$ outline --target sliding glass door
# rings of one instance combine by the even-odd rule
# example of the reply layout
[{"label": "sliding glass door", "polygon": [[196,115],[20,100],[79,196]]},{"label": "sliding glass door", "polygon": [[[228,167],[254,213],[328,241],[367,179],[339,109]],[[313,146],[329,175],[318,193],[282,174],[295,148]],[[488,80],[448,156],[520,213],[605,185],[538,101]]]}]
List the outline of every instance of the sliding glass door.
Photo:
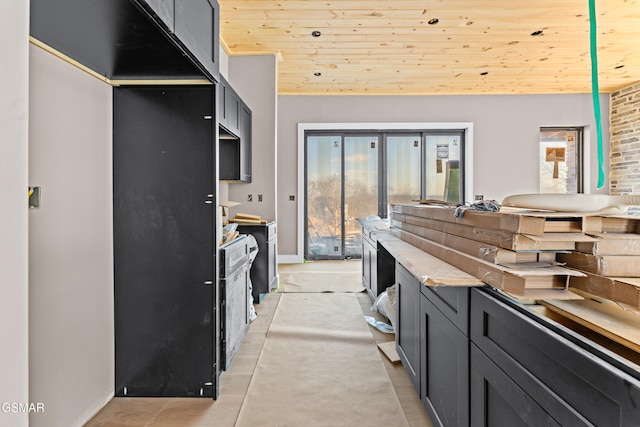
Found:
[{"label": "sliding glass door", "polygon": [[361,256],[361,238],[360,225],[356,222],[357,218],[376,215],[378,211],[378,174],[379,164],[378,153],[379,137],[363,135],[354,136],[342,135],[314,135],[306,137],[306,231],[305,258],[310,259],[341,259]]},{"label": "sliding glass door", "polygon": [[372,216],[387,217],[390,203],[413,203],[421,199],[434,199],[460,203],[464,197],[463,160],[464,131],[388,132],[306,132],[305,137],[305,259],[340,259],[361,257],[361,227],[356,219]]},{"label": "sliding glass door", "polygon": [[408,203],[420,199],[421,193],[421,187],[422,151],[421,134],[398,136],[388,136],[386,139],[386,199],[389,204],[402,203]]}]

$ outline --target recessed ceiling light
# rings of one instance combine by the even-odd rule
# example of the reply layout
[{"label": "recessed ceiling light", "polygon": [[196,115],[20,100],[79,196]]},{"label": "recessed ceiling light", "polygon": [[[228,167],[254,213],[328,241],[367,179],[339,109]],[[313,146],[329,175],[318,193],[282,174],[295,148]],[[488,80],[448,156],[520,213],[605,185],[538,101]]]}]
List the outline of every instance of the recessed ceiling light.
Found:
[{"label": "recessed ceiling light", "polygon": [[534,36],[539,36],[543,35],[543,30],[538,30],[533,32],[529,35]]},{"label": "recessed ceiling light", "polygon": [[314,76],[320,76],[323,74],[320,72],[314,72]]},{"label": "recessed ceiling light", "polygon": [[316,30],[312,31],[311,35],[314,37],[320,37],[322,33],[320,32],[321,31]]},{"label": "recessed ceiling light", "polygon": [[437,24],[439,21],[439,19],[437,18],[433,18],[428,21],[428,24],[433,25]]}]

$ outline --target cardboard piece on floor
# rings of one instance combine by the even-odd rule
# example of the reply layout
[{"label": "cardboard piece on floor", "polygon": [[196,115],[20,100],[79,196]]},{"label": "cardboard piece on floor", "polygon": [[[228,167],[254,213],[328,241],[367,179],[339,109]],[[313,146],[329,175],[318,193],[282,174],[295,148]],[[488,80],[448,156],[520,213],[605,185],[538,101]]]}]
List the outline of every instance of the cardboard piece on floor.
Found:
[{"label": "cardboard piece on floor", "polygon": [[400,359],[398,354],[396,350],[396,345],[395,341],[390,341],[383,343],[378,343],[377,346],[389,360],[393,363],[400,363]]}]

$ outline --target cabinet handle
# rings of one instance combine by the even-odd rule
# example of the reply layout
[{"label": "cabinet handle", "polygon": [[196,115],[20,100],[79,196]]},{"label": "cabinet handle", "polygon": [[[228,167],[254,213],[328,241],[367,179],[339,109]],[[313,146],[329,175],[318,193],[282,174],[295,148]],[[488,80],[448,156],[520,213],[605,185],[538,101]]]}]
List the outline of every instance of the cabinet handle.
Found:
[{"label": "cabinet handle", "polygon": [[205,203],[206,204],[211,204],[214,202],[210,200],[206,200]]},{"label": "cabinet handle", "polygon": [[212,120],[213,118],[214,117],[210,115],[206,115],[202,118],[205,120]]},{"label": "cabinet handle", "polygon": [[213,283],[213,281],[205,281],[204,284],[207,285],[212,285]]}]

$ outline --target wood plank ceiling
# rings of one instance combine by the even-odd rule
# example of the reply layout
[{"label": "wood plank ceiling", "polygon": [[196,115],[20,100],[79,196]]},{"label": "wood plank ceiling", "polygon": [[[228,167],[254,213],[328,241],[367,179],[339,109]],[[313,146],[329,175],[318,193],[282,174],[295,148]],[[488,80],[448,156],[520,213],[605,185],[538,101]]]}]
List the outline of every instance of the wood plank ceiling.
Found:
[{"label": "wood plank ceiling", "polygon": [[[221,0],[221,40],[229,55],[278,54],[278,88],[280,94],[508,94],[587,93],[591,91],[590,26],[588,0],[532,0],[525,2],[509,0],[254,0]],[[611,92],[640,80],[640,0],[596,0],[599,79],[601,92]],[[315,30],[321,33],[318,38],[311,35]]]}]

